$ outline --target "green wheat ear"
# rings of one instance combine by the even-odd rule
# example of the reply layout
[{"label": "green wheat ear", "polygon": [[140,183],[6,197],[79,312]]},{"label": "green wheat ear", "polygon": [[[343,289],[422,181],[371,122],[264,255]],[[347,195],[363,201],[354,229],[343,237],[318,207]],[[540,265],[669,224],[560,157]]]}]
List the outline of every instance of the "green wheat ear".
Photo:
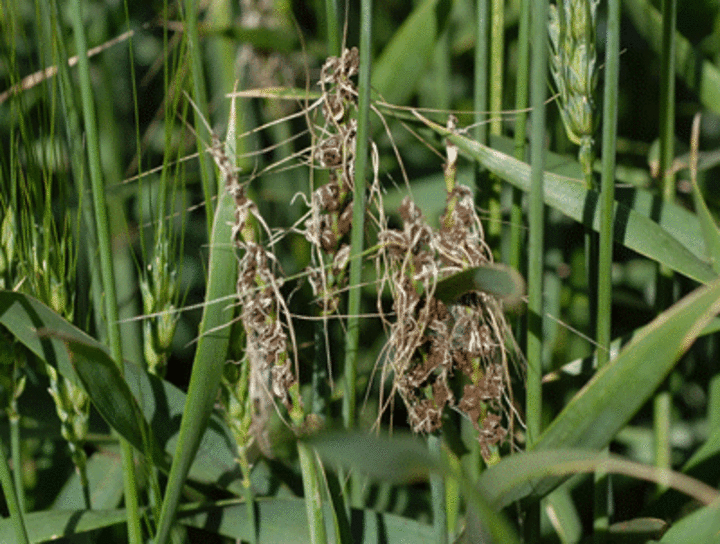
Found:
[{"label": "green wheat ear", "polygon": [[177,326],[179,315],[176,311],[179,288],[178,272],[172,261],[172,249],[166,228],[161,226],[156,236],[153,256],[146,270],[144,270],[139,280],[140,291],[142,296],[143,307],[146,318],[143,323],[143,330],[144,352],[149,372],[161,377],[165,376],[167,362]]},{"label": "green wheat ear", "polygon": [[17,264],[15,260],[15,253],[17,225],[16,224],[14,211],[8,206],[3,209],[4,218],[0,224],[0,288],[5,289],[11,289]]},{"label": "green wheat ear", "polygon": [[592,169],[594,136],[598,123],[594,95],[598,77],[596,47],[597,6],[600,0],[561,0],[562,6],[551,5],[549,26],[551,71],[558,91],[560,112],[569,139],[580,147],[578,155],[586,180],[591,180]]}]

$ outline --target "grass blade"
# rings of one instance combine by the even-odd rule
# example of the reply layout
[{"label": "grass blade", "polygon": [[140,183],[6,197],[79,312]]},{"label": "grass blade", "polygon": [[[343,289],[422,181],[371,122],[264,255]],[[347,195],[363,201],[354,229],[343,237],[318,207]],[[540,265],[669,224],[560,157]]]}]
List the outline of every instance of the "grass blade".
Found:
[{"label": "grass blade", "polygon": [[[98,350],[97,357],[108,357],[104,346],[72,325],[46,306],[30,296],[15,292],[0,290],[0,323],[21,343],[43,361],[55,367],[60,374],[78,384],[82,384],[72,363],[73,353],[63,344],[63,338],[70,338],[77,343]],[[127,364],[125,378],[107,368],[103,370],[105,383],[111,388],[130,388],[135,399],[145,399],[140,405],[144,419],[151,422],[151,433],[158,445],[168,454],[173,453],[179,427],[177,423],[182,416],[187,396],[174,385],[140,370],[132,364]],[[229,441],[227,433],[219,418],[213,417],[211,425],[206,432],[198,454],[198,461],[192,467],[191,475],[194,480],[206,484],[217,483],[233,474],[238,480],[224,484],[230,490],[238,494],[241,490],[234,457],[234,448]],[[140,449],[143,445],[140,439],[144,434],[140,427],[130,427],[141,420],[131,417],[126,418],[127,427],[115,421],[116,412],[107,406],[103,413],[109,425],[120,432]],[[168,467],[164,454],[153,459],[159,467]],[[128,413],[135,409],[126,407],[116,414]],[[47,332],[43,337],[36,333],[40,328]],[[91,378],[93,369],[89,367],[87,380]],[[93,398],[94,404],[100,402],[97,398]]]},{"label": "grass blade", "polygon": [[[605,58],[606,65],[603,97],[602,166],[600,189],[600,214],[599,247],[597,258],[597,304],[596,327],[597,357],[598,366],[602,368],[609,360],[612,325],[613,287],[612,276],[614,243],[613,245],[616,158],[617,142],[620,36],[620,0],[611,0],[608,4],[608,15],[607,44]],[[594,502],[595,506],[594,535],[596,543],[606,541],[612,513],[611,503],[613,499],[611,480],[605,471],[597,471],[594,476]],[[589,278],[591,285],[594,278]]]},{"label": "grass blade", "polygon": [[447,304],[452,302],[469,291],[481,291],[492,295],[501,300],[506,306],[514,306],[519,304],[524,293],[525,283],[523,279],[517,271],[501,264],[492,263],[487,265],[470,268],[438,281],[435,290],[435,297]]},{"label": "grass blade", "polygon": [[[599,449],[607,446],[617,432],[627,423],[651,396],[680,358],[710,321],[720,310],[720,279],[710,284],[699,288],[659,316],[634,337],[616,359],[604,366],[566,406],[536,443],[534,450],[569,448]],[[558,484],[559,479],[541,482],[527,482],[500,503],[505,504],[528,495],[542,496]]]},{"label": "grass blade", "polygon": [[[408,542],[420,544],[430,544],[435,542],[432,526],[390,513],[381,513],[366,509],[352,509],[353,529],[351,542],[358,544],[404,544]],[[257,500],[259,525],[259,542],[290,544],[306,544],[309,538],[307,517],[303,500],[294,498],[262,498]],[[226,502],[181,509],[178,513],[178,523],[202,529],[211,526],[213,531],[232,539],[245,541],[250,539],[250,526],[244,506],[236,501]],[[326,528],[329,533],[332,529],[329,521],[332,517],[330,506],[326,504],[325,511]]]},{"label": "grass blade", "polygon": [[[648,190],[623,187],[616,187],[615,193],[616,199],[619,203],[652,220],[701,260],[706,260],[706,253],[703,232],[698,216],[678,204],[663,202],[661,198]],[[418,205],[427,217],[436,217],[441,214],[444,204],[442,197],[445,190],[443,175],[438,174],[416,179],[413,183],[413,194]],[[545,172],[555,174],[567,181],[580,178],[581,174],[579,164],[574,161],[553,153],[548,153]],[[393,214],[406,194],[405,189],[395,188],[389,190],[384,202],[386,213]],[[490,136],[491,148],[508,155],[513,152],[512,143],[508,138]],[[457,177],[467,179],[470,170],[460,168]],[[550,179],[551,191],[553,186]]]},{"label": "grass blade", "polygon": [[522,453],[504,458],[499,464],[490,469],[482,477],[480,490],[496,504],[509,504],[508,498],[530,481],[536,482],[540,479],[572,475],[600,470],[610,473],[623,474],[631,477],[658,483],[664,483],[703,504],[710,504],[720,496],[715,489],[704,483],[677,472],[642,464],[600,451],[592,451],[576,449],[540,450]]},{"label": "grass blade", "polygon": [[423,69],[431,61],[437,38],[446,22],[450,11],[447,0],[426,0],[419,4],[402,25],[394,34],[392,39],[374,64],[372,76],[372,85],[386,101],[392,104],[403,104],[411,97],[424,73]]},{"label": "grass blade", "polygon": [[[697,257],[664,229],[655,222],[621,203],[616,202],[614,206],[614,239],[639,253],[697,281],[704,283],[712,282],[716,275],[709,265]],[[544,199],[547,204],[579,222],[595,230],[599,230],[598,193],[586,189],[577,180],[545,172],[544,179]],[[510,156],[498,151],[481,145],[468,138],[455,134],[448,134],[447,129],[426,119],[421,119],[436,132],[452,141],[464,152],[513,185],[525,191],[530,189],[530,166]]]},{"label": "grass blade", "polygon": [[[145,452],[146,440],[151,439],[151,432],[124,378],[103,345],[83,333],[47,307],[30,296],[8,291],[0,291],[0,322],[24,345],[42,360],[56,368],[63,376],[82,386],[91,398],[96,407],[113,429],[141,451]],[[154,461],[170,466],[161,455],[157,455]]]},{"label": "grass blade", "polygon": [[[124,523],[128,515],[126,509],[116,510],[97,510],[93,511],[79,510],[51,510],[27,514],[29,542],[38,543],[55,540],[59,537],[71,538],[98,529]],[[2,519],[0,523],[0,542],[19,542],[16,538],[9,519]]]},{"label": "grass blade", "polygon": [[696,114],[692,127],[692,131],[690,175],[692,187],[692,191],[694,206],[701,225],[707,255],[715,271],[720,273],[720,231],[702,195],[697,179],[697,173],[698,153],[700,130],[700,115]]},{"label": "grass blade", "polygon": [[[393,437],[377,436],[361,432],[332,432],[318,435],[308,439],[308,443],[317,450],[321,457],[338,466],[359,471],[378,481],[403,483],[426,480],[432,472],[457,479],[483,530],[498,544],[508,544],[518,542],[514,529],[500,513],[496,512],[460,468],[451,468],[430,453],[423,443],[414,437],[396,433]],[[466,531],[474,531],[478,527],[468,527]]]},{"label": "grass blade", "polygon": [[150,452],[155,463],[166,472],[169,468],[169,462],[160,451],[156,451],[157,445],[152,436],[150,428],[129,387],[117,367],[104,349],[70,336],[50,333],[61,340],[66,347],[71,362],[83,387],[104,419],[123,437],[141,452]]},{"label": "grass blade", "polygon": [[[720,69],[709,60],[702,59],[688,39],[678,32],[675,32],[675,47],[674,56],[675,72],[688,86],[698,94],[699,101],[708,108],[716,113],[720,113]],[[659,11],[647,0],[624,0],[623,5],[625,12],[634,24],[635,29],[649,44],[653,50],[660,53],[662,45],[662,17]]]},{"label": "grass blade", "polygon": [[[8,532],[13,536],[7,539],[7,542],[15,541],[21,544],[26,544],[29,542],[26,525],[26,516],[20,506],[6,454],[2,439],[0,439],[0,455],[2,455],[2,459],[0,459],[0,483],[10,516],[8,520],[10,527]],[[18,466],[15,471],[19,470]]]},{"label": "grass blade", "polygon": [[237,261],[230,245],[235,210],[233,198],[223,189],[219,194],[212,234],[205,307],[199,330],[199,336],[179,438],[170,473],[157,533],[157,544],[164,544],[167,540],[184,481],[197,451],[198,445],[207,425],[216,397],[229,344],[230,324],[233,308],[217,308],[218,301],[226,301],[235,291]]},{"label": "grass blade", "polygon": [[720,500],[716,500],[714,503],[694,512],[683,519],[677,522],[665,533],[660,541],[661,544],[673,544],[683,542],[702,542],[710,544],[717,544],[720,540]]}]

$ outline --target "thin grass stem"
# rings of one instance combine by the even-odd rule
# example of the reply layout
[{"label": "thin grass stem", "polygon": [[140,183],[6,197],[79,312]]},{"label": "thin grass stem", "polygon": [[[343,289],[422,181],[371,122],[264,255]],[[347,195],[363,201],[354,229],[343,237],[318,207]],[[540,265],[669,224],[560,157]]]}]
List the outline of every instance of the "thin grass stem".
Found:
[{"label": "thin grass stem", "polygon": [[[363,261],[358,257],[362,254],[364,245],[365,193],[368,164],[369,140],[371,129],[369,116],[371,96],[372,30],[372,0],[362,0],[360,8],[360,39],[359,54],[357,132],[355,156],[355,171],[351,238],[347,329],[346,334],[344,370],[343,421],[346,429],[354,428],[356,417],[356,401],[357,361],[359,346],[360,319],[362,290],[361,291]],[[362,501],[362,490],[360,477],[353,477],[351,489],[351,504],[358,507]]]},{"label": "thin grass stem", "polygon": [[[112,356],[122,373],[123,371],[123,354],[119,323],[119,315],[117,302],[107,208],[100,159],[100,150],[94,101],[90,79],[86,37],[83,22],[81,1],[75,0],[71,6],[72,21],[78,58],[78,72],[80,87],[91,183],[100,260],[101,276],[103,285],[108,339]],[[141,544],[142,538],[133,453],[132,448],[126,440],[121,439],[125,501],[127,516],[128,541],[132,544]]]},{"label": "thin grass stem", "polygon": [[504,0],[492,0],[491,7],[489,54],[489,108],[492,113],[490,121],[490,133],[497,135],[502,134],[502,118],[498,113],[502,111],[505,43],[504,45],[505,4]]},{"label": "thin grass stem", "polygon": [[[488,0],[481,0],[478,4],[479,9],[481,3],[486,4],[488,20],[482,21],[478,10],[478,37],[481,33],[480,26],[485,24],[489,33],[488,40],[482,45],[479,39],[476,48],[476,56],[480,47],[486,48],[485,56],[489,55],[486,68],[482,75],[486,80],[482,83],[487,86],[488,101],[483,111],[489,110],[491,113],[489,121],[489,134],[498,135],[502,134],[502,118],[499,114],[502,110],[504,63],[504,0],[491,0],[488,7]],[[500,195],[502,188],[501,179],[491,174],[485,176],[483,194],[487,194],[487,207],[489,217],[487,223],[487,236],[492,242],[499,242],[502,226]],[[478,76],[476,72],[476,86]]]},{"label": "thin grass stem", "polygon": [[[617,141],[618,93],[619,72],[620,0],[610,0],[608,7],[608,24],[606,41],[603,119],[600,194],[600,219],[597,294],[598,307],[596,336],[598,369],[609,361],[611,334],[612,297],[613,219],[615,168]],[[603,532],[595,531],[596,538],[601,538],[612,513],[611,494],[611,481],[608,474],[598,470],[595,474],[595,519],[596,529],[603,528]]]},{"label": "thin grass stem", "polygon": [[83,502],[86,510],[92,510],[91,495],[90,486],[87,471],[87,464],[77,467],[78,474],[80,481],[82,492],[83,498]]},{"label": "thin grass stem", "polygon": [[[431,495],[433,515],[433,523],[435,530],[435,541],[439,544],[448,544],[448,524],[445,477],[439,473],[433,472],[430,476]],[[442,438],[439,434],[431,433],[428,437],[428,444],[430,454],[435,456],[439,459],[442,455]]]},{"label": "thin grass stem", "polygon": [[[662,40],[660,60],[660,95],[659,99],[660,113],[660,174],[662,198],[664,202],[673,203],[675,196],[675,173],[672,166],[674,155],[675,105],[675,52],[676,46],[675,33],[677,18],[677,0],[662,0]],[[670,456],[671,398],[669,391],[664,387],[655,397],[654,402],[653,424],[655,452],[655,466],[659,468],[670,468],[671,464]],[[657,274],[656,297],[656,308],[658,312],[663,311],[673,303],[673,272],[666,267],[660,266]],[[659,492],[664,489],[659,487]]]},{"label": "thin grass stem", "polygon": [[327,539],[321,493],[320,481],[317,472],[317,466],[313,449],[301,441],[298,441],[298,452],[303,482],[306,507],[310,532],[310,542],[313,544],[323,544],[327,542]]},{"label": "thin grass stem", "polygon": [[[94,308],[95,323],[101,340],[107,332],[102,325],[102,287],[97,260],[97,237],[91,201],[84,195],[88,194],[86,175],[75,175],[74,183],[82,216],[83,236],[83,244],[79,245],[79,253],[92,262],[92,266],[77,267],[78,274],[88,271],[90,278],[90,294],[79,292],[76,319],[80,322],[87,322],[87,315],[91,302]],[[87,171],[87,161],[84,152],[82,129],[76,101],[74,99],[74,84],[68,68],[66,45],[63,40],[55,40],[59,58],[58,71],[59,90],[62,106],[66,140],[70,151],[72,170],[77,173]],[[45,4],[46,9],[42,10],[47,22],[43,26],[48,44],[52,42],[51,35],[61,35],[60,24],[61,19],[56,1],[52,0]]]},{"label": "thin grass stem", "polygon": [[[531,27],[532,50],[530,80],[532,117],[531,152],[531,184],[529,196],[528,290],[526,408],[527,446],[531,449],[540,436],[542,421],[542,390],[541,386],[542,372],[543,340],[542,325],[543,307],[544,205],[543,201],[545,154],[544,144],[545,134],[545,100],[547,92],[547,33],[548,5],[547,0],[534,0],[532,4]],[[539,504],[529,506],[526,522],[526,536],[529,542],[539,541],[539,529],[540,513]]]},{"label": "thin grass stem", "polygon": [[[21,435],[20,430],[20,415],[16,412],[9,417],[10,423],[11,455],[12,460],[14,484],[16,492],[18,507],[21,512],[26,512],[24,488],[22,477]],[[13,404],[15,404],[13,399]]]},{"label": "thin grass stem", "polygon": [[[72,85],[68,71],[67,55],[64,40],[54,40],[58,51],[58,85],[65,124],[66,136],[71,153],[71,159],[74,172],[83,172],[86,163],[82,146],[76,143],[83,140],[79,118],[73,97]],[[75,176],[82,214],[82,220],[86,228],[82,249],[94,255],[93,248],[97,247],[92,211],[88,205],[88,201],[84,196],[84,176]],[[84,507],[88,510],[92,509],[90,488],[87,471],[87,464],[84,454],[76,449],[72,456],[80,482]],[[43,28],[47,44],[53,43],[52,35],[58,31],[59,23],[57,4],[53,2],[46,2],[43,12]],[[93,297],[96,318],[99,324],[102,313],[100,280],[96,271],[97,267],[91,267],[92,278],[91,282],[97,296]],[[68,307],[64,308],[71,314],[87,316],[87,298],[80,293],[76,293],[81,302],[77,306],[78,310],[74,312]],[[19,466],[20,461],[19,450],[15,453],[16,444],[12,444],[14,463]],[[45,221],[53,222],[50,213],[51,206],[46,205]],[[24,495],[20,489],[17,496],[24,511]],[[82,444],[74,444],[71,448],[80,448]],[[106,331],[102,327],[98,327],[103,335]],[[78,273],[80,268],[76,266],[74,273]],[[15,474],[16,480],[20,474],[17,470]],[[11,434],[11,441],[15,438]],[[84,318],[80,317],[79,322]],[[11,428],[11,433],[15,431]]]},{"label": "thin grass stem", "polygon": [[[20,507],[13,483],[13,476],[11,475],[2,439],[0,436],[0,453],[2,457],[0,460],[0,483],[11,519],[12,519],[18,544],[29,544],[29,540],[27,530],[25,524],[23,512]],[[14,467],[17,473],[20,467]]]},{"label": "thin grass stem", "polygon": [[325,13],[327,29],[327,50],[328,56],[340,56],[341,52],[341,41],[342,37],[338,5],[338,0],[325,0]]},{"label": "thin grass stem", "polygon": [[248,482],[244,484],[243,491],[246,508],[246,513],[250,526],[251,537],[249,541],[252,544],[256,544],[258,540],[258,532],[256,520],[256,504],[254,494],[251,483],[249,481],[251,468],[248,463],[247,466],[242,469]]},{"label": "thin grass stem", "polygon": [[532,118],[531,155],[531,184],[529,196],[529,248],[528,271],[528,327],[527,418],[528,442],[530,447],[538,439],[541,428],[541,395],[540,382],[542,374],[541,362],[542,358],[542,291],[544,228],[543,175],[545,160],[544,146],[545,118],[546,76],[547,57],[545,47],[546,40],[547,0],[533,1],[532,28],[531,96]]},{"label": "thin grass stem", "polygon": [[597,342],[600,349],[598,353],[598,367],[609,360],[609,347],[611,338],[609,317],[611,308],[610,303],[613,226],[613,216],[615,169],[617,141],[618,91],[620,46],[619,42],[620,28],[620,0],[610,0],[608,7],[608,26],[606,42],[603,118],[602,149],[601,194],[600,208],[601,212],[600,234],[601,238],[601,252],[600,256],[601,274],[598,279],[598,289],[603,306],[601,315],[607,318],[607,322],[598,324]]},{"label": "thin grass stem", "polygon": [[[475,44],[474,87],[473,107],[474,111],[474,122],[473,135],[476,140],[484,145],[488,143],[488,125],[487,121],[489,106],[489,66],[491,6],[489,0],[477,0],[476,4],[475,23],[476,40]],[[479,442],[475,438],[475,430],[469,421],[463,420],[461,424],[464,428],[463,433],[470,450],[466,463],[466,469],[471,478],[478,479],[481,467],[481,455]],[[473,166],[474,182],[476,194],[485,194],[485,186],[489,177],[480,164],[476,162]],[[446,191],[451,192],[449,186]]]},{"label": "thin grass stem", "polygon": [[[489,76],[489,56],[488,52],[490,48],[489,38],[490,16],[490,6],[488,0],[477,0],[476,11],[476,32],[474,78],[474,97],[473,101],[474,117],[473,137],[479,142],[486,145],[488,138],[488,124],[486,123],[489,100],[488,86]],[[476,185],[479,180],[476,170]]]},{"label": "thin grass stem", "polygon": [[[210,140],[209,130],[201,118],[201,114],[207,118],[208,111],[207,96],[203,66],[203,60],[199,34],[197,13],[198,3],[194,0],[185,0],[184,5],[184,27],[188,43],[187,53],[190,57],[191,73],[193,88],[193,99],[196,105],[195,112],[195,118],[198,135],[197,142],[201,177],[205,202],[212,202],[217,193],[213,183],[214,177],[212,161],[204,151],[203,143]],[[206,207],[206,222],[208,235],[212,233],[214,211],[212,207]]]},{"label": "thin grass stem", "polygon": [[364,245],[365,193],[368,164],[368,140],[370,133],[369,117],[370,105],[371,48],[372,26],[372,0],[361,1],[360,60],[358,83],[358,120],[353,207],[350,258],[348,317],[345,351],[345,369],[344,373],[345,389],[343,400],[343,418],[345,427],[349,429],[354,426],[356,415],[356,383],[360,320],[357,316],[361,310],[362,259],[358,258],[362,253]]},{"label": "thin grass stem", "polygon": [[[526,131],[528,115],[527,111],[529,88],[528,84],[529,72],[529,60],[530,44],[529,40],[530,10],[529,0],[522,0],[520,7],[518,43],[518,65],[516,83],[515,121],[514,140],[514,156],[519,160],[525,160],[526,150]],[[522,205],[523,191],[512,187],[512,200],[510,218],[510,233],[509,252],[507,260],[508,264],[517,270],[521,270],[525,267],[522,259],[523,237],[523,212]]]}]

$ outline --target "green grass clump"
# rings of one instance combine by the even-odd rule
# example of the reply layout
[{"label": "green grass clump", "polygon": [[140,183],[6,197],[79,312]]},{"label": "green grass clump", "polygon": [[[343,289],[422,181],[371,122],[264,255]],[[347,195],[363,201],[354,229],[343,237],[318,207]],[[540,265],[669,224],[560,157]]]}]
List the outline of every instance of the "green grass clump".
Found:
[{"label": "green grass clump", "polygon": [[[6,416],[0,479],[5,499],[0,542],[39,542],[62,536],[71,542],[465,542],[482,533],[495,542],[711,542],[717,535],[720,375],[717,337],[720,293],[716,189],[717,103],[714,28],[719,9],[693,0],[684,6],[635,0],[602,8],[598,0],[512,3],[433,0],[397,4],[287,1],[128,6],[0,2],[0,404]],[[673,156],[678,141],[691,143],[689,160]],[[602,477],[617,472],[607,498]],[[668,454],[662,463],[647,456],[651,450]],[[703,113],[690,134],[690,114]],[[520,273],[499,261],[508,254]]]}]

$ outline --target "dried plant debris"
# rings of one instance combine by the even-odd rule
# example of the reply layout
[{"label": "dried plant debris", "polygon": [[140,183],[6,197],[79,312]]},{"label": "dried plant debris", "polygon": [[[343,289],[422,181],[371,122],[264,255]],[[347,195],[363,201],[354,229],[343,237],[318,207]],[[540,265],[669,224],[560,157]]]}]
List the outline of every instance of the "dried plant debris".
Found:
[{"label": "dried plant debris", "polygon": [[351,230],[352,224],[357,121],[348,114],[357,107],[357,90],[351,78],[358,74],[359,60],[357,48],[345,49],[341,57],[329,57],[323,65],[318,83],[322,90],[321,110],[324,122],[322,126],[313,128],[320,133],[312,154],[312,160],[319,167],[328,171],[328,182],[313,191],[310,200],[310,217],[305,223],[305,237],[314,247],[314,264],[308,271],[311,285],[325,316],[336,312],[339,304],[339,291],[344,287],[350,247],[344,240]]},{"label": "dried plant debris", "polygon": [[341,123],[345,117],[349,106],[356,104],[358,94],[355,85],[350,78],[358,74],[359,68],[359,53],[356,46],[351,49],[345,49],[340,57],[330,56],[323,65],[319,82],[324,96],[323,107],[323,115],[328,122]]},{"label": "dried plant debris", "polygon": [[[377,150],[371,143],[374,177],[368,191],[367,214],[379,232],[375,260],[379,281],[378,298],[387,285],[393,297],[392,312],[384,312],[380,297],[377,304],[389,334],[383,377],[393,376],[393,391],[400,395],[408,411],[410,425],[415,432],[429,433],[442,428],[446,408],[462,412],[475,427],[482,454],[487,461],[497,455],[498,447],[513,435],[514,415],[510,376],[509,333],[499,301],[484,292],[471,291],[449,304],[434,296],[437,282],[458,272],[493,262],[474,204],[472,190],[455,182],[457,149],[449,145],[445,173],[447,198],[439,229],[430,227],[412,198],[405,198],[399,211],[403,225],[401,229],[387,228],[377,170]],[[243,393],[252,413],[250,424],[245,416],[241,434],[254,437],[265,454],[272,454],[267,429],[272,411],[284,406],[296,429],[303,429],[304,419],[299,389],[296,346],[292,317],[281,292],[283,278],[271,246],[260,239],[273,239],[255,203],[249,199],[220,141],[214,136],[211,151],[236,205],[232,241],[239,254],[238,300],[241,306],[240,318],[246,337],[245,355],[249,372]],[[357,123],[354,118],[358,93],[352,78],[358,73],[358,50],[346,48],[340,57],[329,57],[322,67],[319,83],[323,96],[306,110],[310,131],[315,136],[308,162],[327,173],[325,183],[312,189],[307,201],[309,208],[302,233],[312,247],[312,263],[306,275],[319,305],[322,319],[338,312],[350,257],[349,234],[352,228]],[[448,128],[454,129],[456,121],[452,118]]]},{"label": "dried plant debris", "polygon": [[[393,296],[394,319],[385,318],[390,328],[384,375],[393,374],[393,388],[403,400],[408,411],[411,428],[416,432],[429,433],[441,428],[443,411],[447,408],[458,409],[467,416],[477,431],[483,457],[489,461],[495,446],[501,444],[512,431],[513,411],[506,337],[510,334],[503,315],[501,304],[490,295],[480,292],[469,292],[448,306],[433,295],[437,281],[461,270],[492,262],[492,253],[484,241],[482,227],[475,210],[470,189],[456,184],[447,195],[447,204],[438,229],[430,228],[419,209],[409,196],[404,199],[399,210],[404,229],[385,229],[379,236],[384,249],[380,256],[387,271],[386,279]],[[451,378],[461,374],[467,383],[459,400],[454,396]]]},{"label": "dried plant debris", "polygon": [[354,120],[339,128],[339,133],[320,142],[315,152],[315,158],[322,167],[330,168],[329,182],[314,191],[311,198],[312,217],[306,222],[306,237],[313,245],[321,247],[324,253],[332,255],[338,251],[340,240],[351,230],[352,198],[354,171],[356,124]]},{"label": "dried plant debris", "polygon": [[[249,198],[221,141],[213,135],[211,153],[225,181],[226,190],[234,198],[236,209],[232,232],[232,242],[238,250],[239,268],[237,295],[240,308],[240,318],[245,334],[245,359],[250,370],[246,394],[251,403],[252,421],[246,435],[254,437],[265,454],[272,455],[268,434],[268,423],[273,411],[284,405],[294,425],[301,429],[304,419],[299,389],[296,346],[292,317],[281,292],[283,280],[271,246],[260,239],[271,239],[270,232],[255,203]],[[309,202],[310,209],[303,234],[313,247],[313,265],[306,274],[325,316],[336,312],[340,302],[340,291],[345,285],[345,274],[351,249],[344,239],[351,230],[353,187],[357,122],[348,113],[356,107],[357,91],[351,78],[358,73],[358,49],[345,50],[341,57],[330,57],[323,66],[319,82],[324,98],[307,109],[307,115],[318,106],[323,115],[322,124],[311,127],[318,136],[310,154],[311,162],[328,172],[328,182],[312,192]]]},{"label": "dried plant debris", "polygon": [[270,232],[255,203],[247,197],[244,186],[239,183],[238,176],[217,137],[213,136],[212,155],[225,181],[226,190],[234,198],[236,209],[232,232],[232,242],[239,251],[239,267],[236,293],[241,307],[240,318],[246,335],[245,359],[250,368],[248,393],[252,406],[252,423],[249,429],[265,455],[272,456],[272,451],[267,434],[268,423],[277,398],[291,415],[302,413],[298,391],[297,375],[293,363],[295,348],[290,351],[289,346],[295,346],[292,320],[281,291],[282,282],[277,273],[278,266],[273,253],[257,241],[261,233],[269,236]]}]

